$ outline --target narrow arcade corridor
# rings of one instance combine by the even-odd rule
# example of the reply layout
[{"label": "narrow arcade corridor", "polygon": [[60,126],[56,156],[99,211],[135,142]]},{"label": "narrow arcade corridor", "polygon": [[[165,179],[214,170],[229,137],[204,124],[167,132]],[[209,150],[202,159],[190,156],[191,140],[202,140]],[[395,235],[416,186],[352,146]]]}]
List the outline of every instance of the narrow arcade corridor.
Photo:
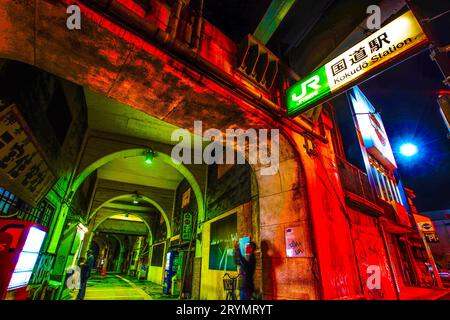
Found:
[{"label": "narrow arcade corridor", "polygon": [[[87,286],[86,294],[84,300],[160,300],[175,299],[171,297],[162,293],[162,286],[156,284],[149,281],[139,281],[134,278],[129,276],[116,274],[112,273],[108,274],[104,277],[100,274],[93,274],[89,280]],[[78,290],[72,290],[65,293],[63,299],[66,300],[75,300]]]}]

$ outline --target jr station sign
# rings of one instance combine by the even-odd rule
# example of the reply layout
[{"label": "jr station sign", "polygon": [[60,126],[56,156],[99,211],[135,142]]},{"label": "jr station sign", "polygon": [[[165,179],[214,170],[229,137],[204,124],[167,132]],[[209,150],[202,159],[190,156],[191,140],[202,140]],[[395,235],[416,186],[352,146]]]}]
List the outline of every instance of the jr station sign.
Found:
[{"label": "jr station sign", "polygon": [[406,58],[425,46],[429,41],[421,26],[412,12],[410,10],[332,60],[298,82],[287,90],[287,114],[293,117],[330,99],[371,76],[385,69],[394,63]]}]

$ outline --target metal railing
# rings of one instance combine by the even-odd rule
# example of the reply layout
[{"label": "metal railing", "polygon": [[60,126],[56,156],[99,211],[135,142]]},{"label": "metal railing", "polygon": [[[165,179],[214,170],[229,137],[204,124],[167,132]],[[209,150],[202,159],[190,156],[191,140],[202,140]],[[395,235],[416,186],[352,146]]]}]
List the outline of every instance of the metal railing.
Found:
[{"label": "metal railing", "polygon": [[337,157],[338,165],[338,169],[343,189],[347,191],[365,199],[377,205],[376,197],[370,184],[367,174],[362,171],[361,170],[344,159]]}]

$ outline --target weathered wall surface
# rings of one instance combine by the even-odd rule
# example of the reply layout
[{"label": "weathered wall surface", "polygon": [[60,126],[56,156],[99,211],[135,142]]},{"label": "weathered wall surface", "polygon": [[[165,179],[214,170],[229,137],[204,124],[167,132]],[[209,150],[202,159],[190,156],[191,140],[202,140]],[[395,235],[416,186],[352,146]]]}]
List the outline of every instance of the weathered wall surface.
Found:
[{"label": "weathered wall surface", "polygon": [[[361,213],[350,207],[346,210],[349,214],[352,224],[352,237],[355,250],[356,259],[359,267],[359,272],[364,286],[364,293],[367,299],[381,299],[394,300],[397,298],[396,293],[395,282],[390,265],[389,260],[378,224],[377,219]],[[380,288],[376,290],[370,290],[366,284],[373,271],[368,269],[371,266],[379,267],[381,279],[380,284]],[[370,284],[374,282],[369,280]]]},{"label": "weathered wall surface", "polygon": [[219,166],[222,168],[225,165],[210,165],[208,169],[208,185],[206,207],[207,205],[206,219],[211,219],[237,206],[250,201],[252,196],[251,185],[252,181],[251,177],[252,171],[251,167],[247,164],[241,165],[234,165],[222,174],[219,170]]},{"label": "weathered wall surface", "polygon": [[202,119],[205,125],[220,129],[241,123],[258,124],[262,118],[267,118],[263,112],[254,108],[253,112],[246,112],[249,106],[243,106],[239,100],[220,86],[169,55],[149,42],[136,36],[82,5],[83,23],[81,31],[66,29],[66,6],[63,2],[35,1],[28,0],[20,2],[0,0],[0,17],[2,31],[0,47],[0,57],[19,60],[38,67],[99,93],[117,100],[165,121],[184,128],[193,129],[193,119]]},{"label": "weathered wall surface", "polygon": [[[348,217],[336,162],[336,156],[333,144],[331,142],[326,145],[308,142],[301,136],[294,137],[297,144],[306,179],[306,192],[308,199],[308,206],[311,212],[312,232],[320,272],[321,292],[321,299],[341,299],[360,298],[363,294],[362,284],[359,277]],[[327,136],[328,141],[332,141],[333,124],[329,115],[323,112],[320,119],[320,126]]]},{"label": "weathered wall surface", "polygon": [[[39,67],[165,121],[183,128],[192,129],[193,121],[201,119],[205,128],[277,128],[281,126],[263,112],[185,64],[175,59],[164,51],[121,28],[92,11],[86,10],[82,32],[70,31],[65,28],[66,17],[65,6],[58,2],[32,1],[19,2],[0,0],[0,19],[3,31],[0,43],[0,56],[20,60]],[[331,212],[340,205],[330,189],[317,180],[316,171],[320,171],[323,176],[328,174],[327,169],[320,169],[319,164],[304,152],[305,138],[292,132],[280,137],[280,171],[273,176],[262,176],[260,164],[253,166],[257,195],[251,203],[247,202],[240,211],[238,236],[251,234],[258,246],[257,254],[258,264],[255,281],[265,298],[282,299],[314,299],[319,297],[317,263],[313,239],[321,238],[319,248],[324,252],[322,272],[330,275],[322,283],[333,283],[324,296],[330,298],[354,294],[357,286],[351,266],[355,266],[347,242],[349,236],[346,231],[336,232],[346,221],[344,216]],[[213,295],[222,294],[223,290],[220,275],[216,271],[210,272],[207,260],[195,260],[194,289],[200,286],[200,298],[208,298],[209,290],[206,286],[214,283]],[[98,144],[93,148],[88,145],[86,155],[80,167],[80,171],[101,157],[111,153],[134,147],[131,143],[121,140],[114,144]],[[293,258],[287,257],[285,237],[287,228],[296,228],[304,256]],[[202,258],[208,257],[208,232],[204,229],[202,243]],[[342,268],[336,265],[341,259],[345,262]],[[336,292],[343,282],[344,291]],[[201,265],[201,285],[198,280]],[[328,246],[329,243],[336,243],[335,247]],[[214,29],[210,28],[210,35],[214,34]]]},{"label": "weathered wall surface", "polygon": [[[313,241],[314,235],[311,228],[311,218],[307,196],[306,181],[307,177],[303,171],[303,166],[296,146],[287,141],[285,136],[281,136],[280,145],[284,150],[280,160],[280,171],[274,176],[262,176],[260,170],[256,170],[259,192],[259,207],[260,243],[261,253],[263,296],[267,299],[317,299],[320,295],[317,269],[317,261]],[[290,257],[286,254],[291,242],[286,243],[286,231],[290,228],[296,231],[296,246],[301,252],[299,257]]]}]

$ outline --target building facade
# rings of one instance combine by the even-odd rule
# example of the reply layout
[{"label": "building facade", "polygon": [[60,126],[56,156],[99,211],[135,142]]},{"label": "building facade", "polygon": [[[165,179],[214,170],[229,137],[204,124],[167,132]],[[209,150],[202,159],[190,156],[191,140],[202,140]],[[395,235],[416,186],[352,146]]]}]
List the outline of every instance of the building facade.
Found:
[{"label": "building facade", "polygon": [[[413,247],[424,248],[417,240],[407,195],[401,200],[395,175],[373,158],[371,171],[367,174],[352,166],[345,158],[332,104],[324,104],[294,119],[286,117],[283,106],[285,89],[300,78],[251,34],[237,44],[203,17],[203,1],[130,1],[76,1],[82,13],[81,29],[67,29],[67,8],[73,2],[63,0],[38,2],[1,0],[0,19],[4,37],[0,44],[1,108],[1,139],[0,222],[35,221],[47,234],[27,286],[8,290],[3,283],[3,298],[16,299],[33,296],[33,290],[43,283],[53,285],[52,299],[62,298],[70,280],[69,267],[75,268],[88,249],[94,250],[97,272],[119,272],[164,285],[166,264],[176,263],[179,267],[169,280],[173,294],[195,299],[224,299],[223,278],[226,273],[237,275],[239,270],[233,259],[234,242],[248,236],[257,244],[255,287],[264,299],[397,299],[404,288],[424,285],[416,270],[419,263],[413,253]],[[247,143],[248,150],[268,149],[278,156],[277,169],[271,174],[265,174],[272,163],[251,160],[248,152],[243,164],[195,163],[196,152],[205,153],[209,145],[193,146],[192,163],[173,163],[171,154],[178,141],[172,140],[175,130],[186,129],[195,144],[196,121],[202,121],[203,132],[213,127],[222,133],[229,129],[279,130],[279,140],[271,134],[264,145]],[[15,116],[21,128],[11,127],[11,114]],[[26,152],[19,150],[29,143]],[[377,185],[371,180],[376,175]]]},{"label": "building facade", "polygon": [[[422,212],[421,214],[425,218],[425,225],[422,224],[422,230],[431,250],[437,266],[440,272],[444,273],[444,277],[449,272],[450,254],[450,237],[449,224],[450,214],[449,210],[439,210],[435,211]],[[445,280],[448,282],[448,275]]]}]

